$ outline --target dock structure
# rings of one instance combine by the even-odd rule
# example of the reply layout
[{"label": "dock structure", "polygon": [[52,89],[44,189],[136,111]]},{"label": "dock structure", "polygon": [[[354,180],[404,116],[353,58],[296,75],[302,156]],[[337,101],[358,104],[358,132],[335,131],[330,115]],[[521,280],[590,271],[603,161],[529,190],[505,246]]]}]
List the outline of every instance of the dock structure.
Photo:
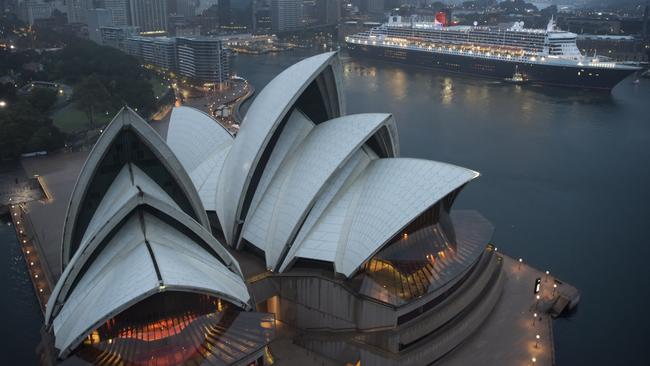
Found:
[{"label": "dock structure", "polygon": [[9,209],[14,229],[15,228],[17,239],[21,248],[26,265],[35,293],[37,299],[42,312],[45,313],[45,306],[50,296],[53,284],[48,267],[43,259],[39,244],[33,234],[28,215],[25,214],[23,203],[19,204],[10,204]]},{"label": "dock structure", "polygon": [[[495,306],[483,323],[468,339],[441,360],[441,364],[455,366],[474,364],[478,358],[485,365],[531,365],[550,366],[555,364],[552,322],[553,318],[576,306],[580,298],[579,290],[557,278],[552,274],[535,268],[527,263],[498,252],[505,279],[502,292]],[[23,161],[23,167],[28,175],[38,175],[44,190],[48,195],[47,199],[12,206],[11,212],[36,294],[43,310],[50,292],[61,273],[61,233],[71,192],[87,152],[61,154]],[[270,344],[271,350],[276,350],[278,365],[289,365],[294,364],[291,354],[301,355],[302,359],[310,359],[317,364],[330,365],[332,361],[301,347],[293,338],[294,334],[289,326],[278,326],[277,340]],[[535,284],[540,279],[539,291],[535,294]],[[282,331],[289,328],[287,335]]]}]

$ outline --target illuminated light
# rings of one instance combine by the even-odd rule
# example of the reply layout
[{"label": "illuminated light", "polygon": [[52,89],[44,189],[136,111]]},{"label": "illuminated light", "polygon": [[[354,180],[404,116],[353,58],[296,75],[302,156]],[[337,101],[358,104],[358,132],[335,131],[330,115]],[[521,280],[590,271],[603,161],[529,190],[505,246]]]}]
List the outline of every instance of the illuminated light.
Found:
[{"label": "illuminated light", "polygon": [[33,266],[34,264],[34,262],[30,262],[30,266]]},{"label": "illuminated light", "polygon": [[40,287],[39,292],[41,292],[42,294],[43,290],[42,287],[41,289]]},{"label": "illuminated light", "polygon": [[27,249],[26,254],[30,254],[30,251],[28,250]]},{"label": "illuminated light", "polygon": [[38,278],[38,274],[35,274],[34,277],[37,278]]},{"label": "illuminated light", "polygon": [[406,233],[403,234],[403,239],[406,240],[408,239],[408,234]]}]

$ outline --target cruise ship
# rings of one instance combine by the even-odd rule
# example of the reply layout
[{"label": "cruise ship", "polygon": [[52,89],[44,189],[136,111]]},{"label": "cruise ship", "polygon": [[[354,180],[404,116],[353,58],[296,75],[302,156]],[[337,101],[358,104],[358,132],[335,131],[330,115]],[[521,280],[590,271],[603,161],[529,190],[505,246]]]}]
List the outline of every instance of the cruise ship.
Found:
[{"label": "cruise ship", "polygon": [[494,27],[447,25],[444,15],[438,14],[433,21],[422,21],[412,17],[405,21],[399,16],[390,16],[388,22],[365,32],[345,37],[350,56],[363,56],[460,73],[510,80],[516,74],[526,82],[571,87],[610,90],[627,76],[641,69],[637,66],[610,61],[598,56],[591,57],[581,54],[576,44],[576,34],[558,29],[552,17],[545,29],[526,29],[523,22],[516,22],[510,27],[505,29]]}]

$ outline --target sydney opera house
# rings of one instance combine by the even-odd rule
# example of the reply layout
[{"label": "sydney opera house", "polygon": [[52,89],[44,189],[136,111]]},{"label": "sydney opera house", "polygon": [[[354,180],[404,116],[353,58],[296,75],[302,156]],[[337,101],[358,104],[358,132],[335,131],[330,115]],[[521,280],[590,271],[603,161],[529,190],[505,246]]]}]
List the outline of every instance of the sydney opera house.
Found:
[{"label": "sydney opera house", "polygon": [[427,365],[441,360],[477,330],[498,301],[504,282],[501,259],[489,243],[494,227],[477,212],[451,208],[464,186],[480,175],[476,171],[440,162],[400,157],[396,123],[390,114],[345,114],[337,53],[326,53],[303,60],[278,75],[254,98],[236,138],[201,111],[186,107],[173,109],[165,141],[132,110],[125,108],[110,123],[88,157],[75,186],[66,215],[62,246],[63,272],[47,305],[46,322],[51,363],[119,365],[224,365],[261,365],[273,363],[273,339],[284,329],[293,329],[292,344],[338,364],[383,365]]}]

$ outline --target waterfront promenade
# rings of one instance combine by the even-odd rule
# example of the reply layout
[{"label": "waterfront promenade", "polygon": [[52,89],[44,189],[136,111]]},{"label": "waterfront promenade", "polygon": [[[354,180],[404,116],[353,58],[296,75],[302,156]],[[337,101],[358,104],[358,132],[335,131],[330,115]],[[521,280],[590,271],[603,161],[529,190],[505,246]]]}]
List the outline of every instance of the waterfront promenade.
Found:
[{"label": "waterfront promenade", "polygon": [[[534,268],[523,261],[501,254],[503,261],[503,270],[507,276],[501,298],[483,325],[458,349],[454,351],[445,358],[444,365],[455,366],[473,365],[478,360],[485,365],[524,366],[555,366],[555,351],[553,337],[553,319],[550,313],[555,303],[562,304],[566,298],[578,301],[579,293],[573,286],[561,282],[550,274],[546,275],[545,271]],[[539,301],[534,292],[536,278],[541,278]]]}]

